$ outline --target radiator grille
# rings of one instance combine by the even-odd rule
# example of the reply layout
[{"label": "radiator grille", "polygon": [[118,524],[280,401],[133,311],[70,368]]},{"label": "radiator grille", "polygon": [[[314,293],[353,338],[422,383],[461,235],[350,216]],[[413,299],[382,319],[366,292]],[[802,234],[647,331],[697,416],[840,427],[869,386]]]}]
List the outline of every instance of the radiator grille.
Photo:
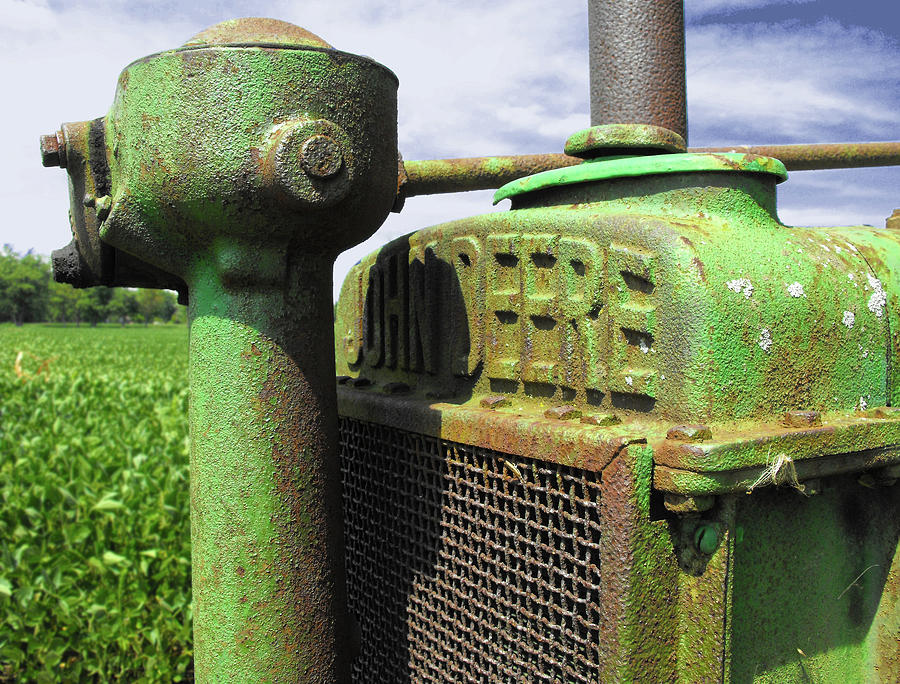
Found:
[{"label": "radiator grille", "polygon": [[361,654],[353,663],[356,682],[593,682],[597,681],[601,617],[599,611],[600,474],[553,465],[342,417],[341,434],[345,526],[350,608],[362,628]]}]

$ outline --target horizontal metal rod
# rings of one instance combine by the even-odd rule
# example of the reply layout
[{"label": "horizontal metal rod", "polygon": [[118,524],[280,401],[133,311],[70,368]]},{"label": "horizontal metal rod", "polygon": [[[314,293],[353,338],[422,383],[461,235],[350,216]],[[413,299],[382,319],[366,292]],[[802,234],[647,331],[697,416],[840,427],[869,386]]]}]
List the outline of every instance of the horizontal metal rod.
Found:
[{"label": "horizontal metal rod", "polygon": [[[559,153],[407,161],[403,163],[404,173],[399,193],[401,197],[492,189],[497,188],[513,180],[540,172],[580,164],[582,159]],[[776,158],[783,162],[789,171],[869,167],[900,165],[900,142],[872,142],[868,143],[849,143],[691,148],[687,151],[696,153],[741,152]]]}]

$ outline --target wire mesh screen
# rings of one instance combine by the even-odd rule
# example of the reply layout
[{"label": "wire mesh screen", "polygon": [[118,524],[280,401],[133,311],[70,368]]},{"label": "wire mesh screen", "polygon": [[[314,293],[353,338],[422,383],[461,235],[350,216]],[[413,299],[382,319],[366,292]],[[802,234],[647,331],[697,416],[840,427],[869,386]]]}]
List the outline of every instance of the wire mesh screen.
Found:
[{"label": "wire mesh screen", "polygon": [[353,664],[356,682],[596,682],[598,670],[601,616],[599,610],[600,475],[353,420],[341,418],[341,432],[345,527],[350,609],[361,627],[361,653]]}]

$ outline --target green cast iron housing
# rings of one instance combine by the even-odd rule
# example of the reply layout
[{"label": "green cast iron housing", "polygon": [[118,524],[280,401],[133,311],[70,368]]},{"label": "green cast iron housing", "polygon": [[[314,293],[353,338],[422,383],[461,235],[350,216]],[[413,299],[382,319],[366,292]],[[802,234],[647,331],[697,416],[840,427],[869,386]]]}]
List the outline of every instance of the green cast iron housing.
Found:
[{"label": "green cast iron housing", "polygon": [[[520,179],[498,190],[496,199],[511,198],[513,210],[454,221],[398,238],[356,264],[344,283],[336,314],[335,336],[340,412],[352,418],[598,472],[629,448],[653,464],[638,473],[654,490],[641,519],[647,535],[633,551],[675,589],[648,580],[633,625],[675,600],[680,610],[669,658],[658,672],[687,681],[886,681],[897,674],[900,571],[893,559],[900,531],[897,488],[868,491],[855,482],[890,484],[896,477],[900,422],[890,406],[898,403],[899,241],[893,231],[869,227],[801,228],[783,226],[776,214],[775,185],[787,177],[779,161],[749,155],[662,154],[657,156],[608,158]],[[638,626],[623,654],[623,673],[653,674]],[[703,562],[685,561],[686,548],[699,545]],[[652,497],[664,497],[669,513],[653,513]],[[825,477],[825,493],[807,500]]]}]

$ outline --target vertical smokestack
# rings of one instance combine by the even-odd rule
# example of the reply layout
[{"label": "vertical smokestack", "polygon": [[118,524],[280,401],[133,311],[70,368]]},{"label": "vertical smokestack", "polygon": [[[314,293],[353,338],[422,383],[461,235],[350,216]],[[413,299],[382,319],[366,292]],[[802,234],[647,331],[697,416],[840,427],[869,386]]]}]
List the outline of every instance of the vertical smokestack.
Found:
[{"label": "vertical smokestack", "polygon": [[589,0],[591,122],[593,126],[616,123],[635,123],[661,126],[677,133],[687,140],[683,2],[679,0]]}]

